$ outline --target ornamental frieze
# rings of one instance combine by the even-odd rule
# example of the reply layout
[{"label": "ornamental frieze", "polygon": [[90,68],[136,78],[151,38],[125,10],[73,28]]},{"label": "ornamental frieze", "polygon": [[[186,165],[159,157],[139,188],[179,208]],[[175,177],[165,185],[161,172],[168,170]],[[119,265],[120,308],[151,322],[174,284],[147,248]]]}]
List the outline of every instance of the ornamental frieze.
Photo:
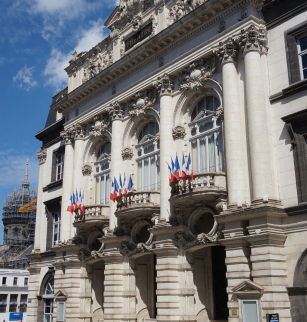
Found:
[{"label": "ornamental frieze", "polygon": [[207,58],[204,58],[197,61],[192,62],[189,66],[185,68],[180,72],[178,76],[179,84],[179,90],[185,90],[198,91],[202,89],[205,85],[209,78],[211,78],[218,70],[219,65],[218,63],[218,59],[217,55],[213,54]]}]

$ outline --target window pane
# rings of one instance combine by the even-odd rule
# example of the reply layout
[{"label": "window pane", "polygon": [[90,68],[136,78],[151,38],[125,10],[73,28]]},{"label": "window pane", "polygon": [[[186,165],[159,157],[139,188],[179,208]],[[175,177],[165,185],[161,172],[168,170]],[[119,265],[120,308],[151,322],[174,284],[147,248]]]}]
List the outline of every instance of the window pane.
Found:
[{"label": "window pane", "polygon": [[44,322],[51,322],[51,316],[49,315],[44,315]]},{"label": "window pane", "polygon": [[149,178],[150,180],[149,173],[149,161],[150,160],[146,159],[144,161],[144,185],[143,190],[148,190],[149,188]]},{"label": "window pane", "polygon": [[109,162],[104,162],[106,163],[102,163],[101,166],[101,171],[103,171],[109,169]]},{"label": "window pane", "polygon": [[142,162],[138,162],[138,187],[136,188],[141,189],[142,189]]},{"label": "window pane", "polygon": [[223,137],[221,131],[218,135],[217,139],[218,149],[218,157],[219,171],[224,171],[224,165],[223,158],[224,154],[223,147]]},{"label": "window pane", "polygon": [[155,156],[154,156],[150,158],[150,190],[155,190],[156,176],[156,167]]},{"label": "window pane", "polygon": [[300,39],[300,43],[301,51],[303,51],[307,49],[307,36],[305,37]]},{"label": "window pane", "polygon": [[105,204],[105,178],[106,177],[102,176],[100,178],[100,202],[101,204]]},{"label": "window pane", "polygon": [[207,131],[213,128],[213,124],[212,122],[208,122],[199,126],[199,132],[202,133]]},{"label": "window pane", "polygon": [[202,100],[198,102],[196,111],[197,115],[202,111],[205,109],[205,103],[203,98]]},{"label": "window pane", "polygon": [[59,302],[58,305],[57,320],[58,321],[64,321],[64,302]]},{"label": "window pane", "polygon": [[106,177],[106,195],[105,204],[109,204],[110,188],[110,174],[107,174]]},{"label": "window pane", "polygon": [[220,103],[219,98],[218,100],[215,96],[214,98],[214,102],[215,108],[216,111],[216,108],[220,106]]},{"label": "window pane", "polygon": [[213,111],[214,111],[213,102],[213,96],[209,96],[207,97],[206,98],[206,110]]},{"label": "window pane", "polygon": [[154,151],[154,145],[153,144],[144,148],[144,154],[146,154],[150,153]]},{"label": "window pane", "polygon": [[256,301],[242,301],[243,318],[243,322],[259,322],[258,320],[257,303]]},{"label": "window pane", "polygon": [[211,135],[208,139],[208,143],[209,161],[209,170],[210,172],[214,172],[216,171],[215,156],[215,144],[214,135]]},{"label": "window pane", "polygon": [[194,172],[199,172],[198,169],[198,163],[197,158],[198,160],[197,151],[197,143],[196,141],[191,143],[192,151],[192,164],[193,168],[192,168]]},{"label": "window pane", "polygon": [[303,69],[307,68],[307,54],[303,55],[302,56],[302,63]]},{"label": "window pane", "polygon": [[200,149],[199,153],[200,159],[200,167],[199,172],[207,172],[207,161],[206,144],[206,139],[204,138],[199,140],[200,144],[199,143]]}]

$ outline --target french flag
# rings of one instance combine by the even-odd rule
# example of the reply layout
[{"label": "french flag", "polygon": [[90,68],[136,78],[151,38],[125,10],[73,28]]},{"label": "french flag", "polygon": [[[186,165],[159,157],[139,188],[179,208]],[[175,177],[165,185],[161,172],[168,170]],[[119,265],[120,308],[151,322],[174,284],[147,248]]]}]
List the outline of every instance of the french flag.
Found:
[{"label": "french flag", "polygon": [[169,175],[169,185],[171,185],[173,177],[172,172],[172,170],[169,164],[167,163]]},{"label": "french flag", "polygon": [[[85,208],[84,203],[84,190],[81,198],[81,203],[80,208],[83,213],[84,213]],[[80,191],[80,197],[81,195],[81,189]]]},{"label": "french flag", "polygon": [[67,211],[71,213],[73,213],[73,208],[74,208],[72,200],[72,196],[71,195],[68,203],[67,210]]},{"label": "french flag", "polygon": [[137,190],[134,189],[134,186],[131,176],[130,176],[127,188],[128,192],[132,192]]},{"label": "french flag", "polygon": [[191,159],[190,153],[189,156],[187,166],[187,174],[189,177],[190,182],[192,179],[193,181],[193,173]]},{"label": "french flag", "polygon": [[175,176],[178,181],[179,181],[181,176],[180,175],[180,167],[178,157],[176,153],[175,164]]},{"label": "french flag", "polygon": [[187,175],[187,173],[184,154],[183,152],[182,167],[182,174],[181,172],[182,180],[185,181],[186,181]]},{"label": "french flag", "polygon": [[115,177],[114,178],[114,193],[115,199],[116,201],[117,193],[118,191],[118,195],[121,196],[120,191],[120,190],[119,186]]},{"label": "french flag", "polygon": [[74,212],[76,208],[75,207],[76,202],[75,199],[75,195],[73,191],[72,200],[72,205],[71,206],[72,212]]},{"label": "french flag", "polygon": [[115,188],[114,186],[114,182],[112,181],[111,185],[110,200],[114,202],[115,202],[116,198]]},{"label": "french flag", "polygon": [[119,180],[119,190],[118,188],[119,193],[119,197],[122,197],[122,193],[123,187],[121,178],[121,174],[120,173]]},{"label": "french flag", "polygon": [[124,172],[123,190],[122,192],[124,196],[127,196],[127,185],[126,176]]},{"label": "french flag", "polygon": [[175,177],[176,172],[175,165],[172,158],[171,159],[171,164],[172,168],[171,173],[171,183],[176,180],[176,175]]},{"label": "french flag", "polygon": [[76,196],[75,205],[75,209],[76,211],[79,207],[79,202],[77,188],[76,190]]},{"label": "french flag", "polygon": [[[80,188],[79,197],[79,203],[78,207],[81,211],[82,209],[81,210],[82,203],[82,199],[81,190]],[[84,195],[84,192],[83,193]]]}]

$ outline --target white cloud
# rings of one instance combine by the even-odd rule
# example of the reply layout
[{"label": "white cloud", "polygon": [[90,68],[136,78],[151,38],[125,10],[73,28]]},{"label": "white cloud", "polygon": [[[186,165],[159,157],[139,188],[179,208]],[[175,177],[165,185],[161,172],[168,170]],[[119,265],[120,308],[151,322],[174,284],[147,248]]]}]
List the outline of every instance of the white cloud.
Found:
[{"label": "white cloud", "polygon": [[68,79],[67,74],[64,69],[68,66],[68,64],[71,59],[71,53],[75,50],[79,53],[83,51],[87,51],[96,45],[101,41],[107,36],[108,32],[107,28],[104,26],[103,22],[100,18],[97,22],[92,22],[92,27],[86,30],[83,29],[79,34],[79,38],[75,47],[70,53],[64,53],[59,50],[55,48],[52,49],[50,57],[47,62],[44,72],[44,74],[47,78],[46,84],[51,86],[58,90],[67,85]]},{"label": "white cloud", "polygon": [[32,73],[33,75],[34,67],[27,68],[27,65],[26,65],[20,69],[15,77],[13,77],[13,81],[19,83],[18,86],[25,89],[27,91],[28,91],[33,87],[37,86],[37,81],[33,80]]},{"label": "white cloud", "polygon": [[0,174],[1,172],[0,181],[0,188],[10,188],[17,187],[21,186],[25,173],[26,163],[26,159],[29,158],[29,173],[30,187],[35,189],[37,188],[39,168],[38,160],[36,154],[33,154],[33,152],[25,151],[18,151],[14,149],[8,149],[10,150],[0,151]]}]

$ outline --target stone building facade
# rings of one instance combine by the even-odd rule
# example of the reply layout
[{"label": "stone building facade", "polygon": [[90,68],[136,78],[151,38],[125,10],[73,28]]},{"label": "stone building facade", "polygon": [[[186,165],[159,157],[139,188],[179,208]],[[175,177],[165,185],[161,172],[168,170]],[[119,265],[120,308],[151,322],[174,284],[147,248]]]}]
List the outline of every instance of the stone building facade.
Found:
[{"label": "stone building facade", "polygon": [[[108,321],[197,321],[266,322],[268,314],[278,314],[280,321],[303,321],[306,315],[306,285],[307,183],[306,179],[307,87],[307,17],[305,1],[211,0],[122,0],[106,22],[111,34],[88,52],[74,53],[66,70],[69,77],[68,87],[54,96],[46,127],[35,136],[44,143],[38,155],[40,162],[35,244],[31,257],[28,321],[80,321],[87,322]],[[170,184],[167,163],[177,154],[181,161],[191,155],[194,179]],[[133,179],[136,190],[113,203],[109,199],[111,180],[125,174]],[[70,197],[75,190],[85,192],[85,211],[72,214],[66,210]]]}]

